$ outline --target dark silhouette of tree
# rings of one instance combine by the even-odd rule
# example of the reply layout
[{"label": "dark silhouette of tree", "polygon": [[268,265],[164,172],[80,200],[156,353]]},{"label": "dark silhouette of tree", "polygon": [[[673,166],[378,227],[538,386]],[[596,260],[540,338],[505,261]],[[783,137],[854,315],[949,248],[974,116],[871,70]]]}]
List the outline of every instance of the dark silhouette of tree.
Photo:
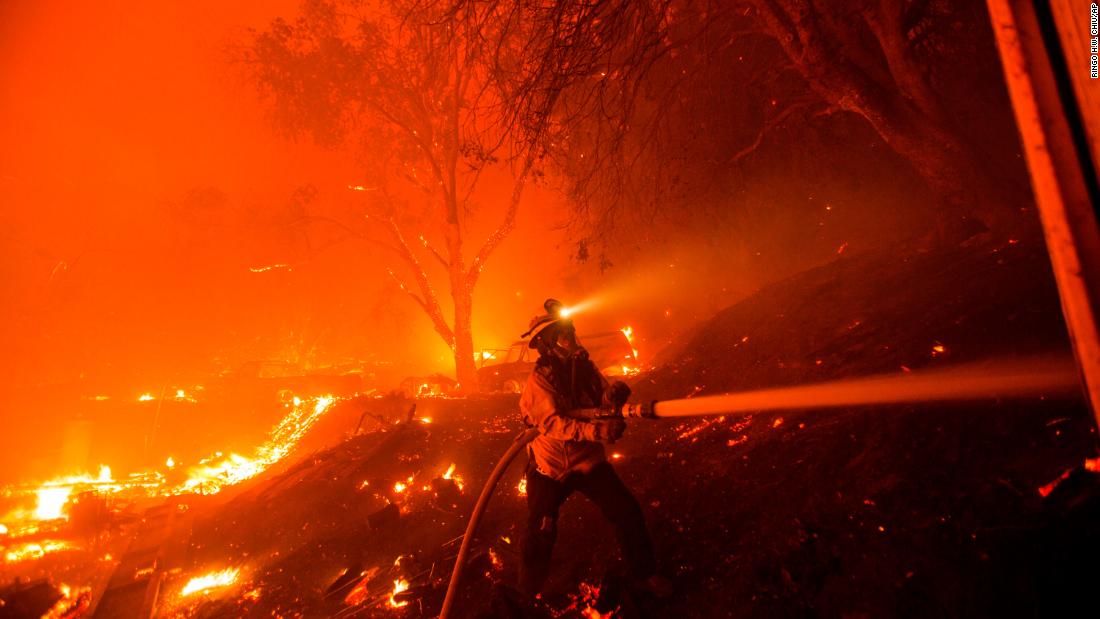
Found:
[{"label": "dark silhouette of tree", "polygon": [[[561,12],[541,14],[548,21],[537,30],[545,34],[586,19],[597,23],[601,45],[584,48],[598,78],[576,82],[563,96],[561,124],[571,127],[572,143],[553,152],[568,175],[584,226],[602,229],[613,225],[624,204],[635,210],[646,204],[656,212],[666,204],[660,181],[712,168],[708,160],[678,162],[668,147],[689,133],[693,140],[714,141],[709,150],[694,148],[719,166],[735,163],[753,153],[775,129],[828,115],[849,114],[864,120],[891,150],[908,162],[934,195],[933,221],[942,242],[959,241],[983,223],[1000,232],[1011,232],[1020,219],[1013,214],[1026,198],[1026,188],[1005,181],[996,168],[1014,164],[1010,154],[984,151],[960,114],[960,106],[985,107],[991,116],[1008,107],[997,77],[986,17],[980,3],[962,5],[944,0],[751,0],[739,3],[710,0],[611,0],[596,3],[558,2]],[[725,89],[729,105],[725,110],[705,100],[708,90]],[[964,83],[975,76],[957,67],[962,62],[988,69],[976,82]],[[741,127],[722,135],[723,114]],[[741,105],[738,101],[754,97],[757,104]]]}]

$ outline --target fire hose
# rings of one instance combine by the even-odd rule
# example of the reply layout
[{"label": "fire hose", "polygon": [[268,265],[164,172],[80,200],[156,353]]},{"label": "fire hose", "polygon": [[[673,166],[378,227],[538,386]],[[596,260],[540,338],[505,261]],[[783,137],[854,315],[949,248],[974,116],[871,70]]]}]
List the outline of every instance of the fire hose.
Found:
[{"label": "fire hose", "polygon": [[464,535],[448,587],[439,619],[448,619],[456,597],[457,588],[462,571],[465,564],[473,538],[480,520],[500,478],[514,459],[539,433],[538,428],[529,428],[516,438],[492,471],[483,488],[472,513]]},{"label": "fire hose", "polygon": [[[803,409],[874,404],[896,404],[912,402],[954,401],[1080,393],[1080,382],[1072,359],[1056,358],[1034,358],[996,364],[978,363],[921,372],[890,374],[804,385],[756,390],[720,395],[657,401],[646,404],[628,404],[606,417],[668,419],[787,409]],[[478,524],[500,478],[514,459],[540,432],[532,427],[519,435],[500,460],[488,478],[471,515],[450,580],[439,619],[448,619],[455,600],[458,584]]]}]

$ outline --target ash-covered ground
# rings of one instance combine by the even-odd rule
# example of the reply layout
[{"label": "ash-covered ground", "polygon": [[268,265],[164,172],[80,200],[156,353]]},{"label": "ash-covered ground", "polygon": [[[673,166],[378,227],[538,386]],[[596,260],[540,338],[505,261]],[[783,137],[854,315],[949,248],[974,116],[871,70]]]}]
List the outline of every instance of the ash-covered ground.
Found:
[{"label": "ash-covered ground", "polygon": [[[1080,470],[1042,497],[1040,489],[1097,454],[1094,424],[1083,400],[1038,396],[1030,399],[957,404],[899,405],[761,413],[676,421],[635,421],[614,447],[614,465],[642,503],[664,572],[676,587],[668,600],[615,596],[617,550],[611,528],[584,498],[576,494],[563,508],[551,582],[539,608],[520,610],[504,601],[516,575],[518,544],[526,507],[519,486],[523,456],[507,471],[482,523],[461,588],[458,616],[593,616],[617,608],[615,617],[883,617],[1068,616],[1097,579],[1097,495],[1091,474]],[[159,614],[205,617],[270,616],[433,617],[438,611],[470,509],[491,469],[522,428],[514,395],[460,400],[420,399],[415,421],[381,411],[348,438],[370,401],[341,402],[314,432],[296,464],[252,482],[224,503],[192,507],[194,525],[179,567],[161,587]],[[1070,352],[1044,250],[1008,243],[903,257],[888,252],[848,257],[770,286],[716,316],[663,356],[663,364],[633,382],[638,399],[649,400],[941,367],[965,361]],[[177,594],[191,576],[225,568],[241,569],[236,585],[185,598]]]}]

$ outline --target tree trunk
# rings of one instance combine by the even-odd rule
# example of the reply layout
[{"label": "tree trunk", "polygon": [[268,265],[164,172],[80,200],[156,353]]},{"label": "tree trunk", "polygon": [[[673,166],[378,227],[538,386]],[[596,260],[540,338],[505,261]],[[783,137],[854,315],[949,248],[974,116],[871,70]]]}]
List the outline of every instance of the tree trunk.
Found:
[{"label": "tree trunk", "polygon": [[[756,0],[766,26],[816,93],[836,108],[862,115],[890,148],[908,161],[930,189],[937,201],[932,210],[940,243],[952,243],[962,240],[982,224],[999,231],[1011,230],[1013,199],[994,182],[976,152],[962,140],[928,84],[919,64],[908,49],[900,21],[902,2],[891,0],[862,3],[859,11],[833,23],[807,0]],[[857,22],[861,17],[879,46],[884,62],[875,65],[876,54],[854,54],[866,45]]]},{"label": "tree trunk", "polygon": [[460,294],[457,290],[453,296],[455,305],[454,330],[454,357],[456,372],[456,378],[460,386],[460,392],[466,394],[478,391],[479,387],[475,361],[471,322],[472,310],[472,299],[469,289],[464,289]]},{"label": "tree trunk", "polygon": [[479,389],[472,336],[472,290],[467,280],[464,262],[457,257],[461,256],[461,237],[458,237],[457,247],[451,247],[452,257],[449,272],[451,292],[454,306],[453,332],[454,336],[453,350],[457,380],[460,386],[460,392],[466,394],[475,392]]}]

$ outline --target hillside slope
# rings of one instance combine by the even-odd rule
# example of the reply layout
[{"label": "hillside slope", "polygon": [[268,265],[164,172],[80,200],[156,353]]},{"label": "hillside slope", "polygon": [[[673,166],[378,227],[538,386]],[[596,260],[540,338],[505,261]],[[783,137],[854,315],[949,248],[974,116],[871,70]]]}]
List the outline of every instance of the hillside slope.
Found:
[{"label": "hillside slope", "polygon": [[[517,488],[522,466],[513,464],[489,509],[462,589],[461,616],[577,616],[603,592],[602,611],[620,604],[619,617],[912,617],[1049,616],[1069,609],[1097,578],[1095,518],[1081,518],[1081,509],[1096,510],[1091,478],[1078,474],[1043,501],[1037,489],[1095,454],[1095,432],[1089,412],[1079,398],[1039,398],[959,404],[873,406],[667,421],[634,421],[625,438],[613,447],[616,468],[643,504],[664,572],[675,582],[676,592],[668,601],[615,597],[615,543],[610,528],[583,498],[572,498],[562,510],[554,570],[542,611],[506,609],[504,584],[514,582],[524,499]],[[165,591],[178,591],[188,576],[225,565],[241,565],[243,585],[200,599],[165,595],[161,611],[208,617],[285,615],[387,617],[435,616],[471,503],[498,457],[521,428],[513,400],[423,400],[433,419],[366,434],[314,454],[197,520],[191,554],[194,569],[166,583]],[[1040,249],[1011,247],[973,248],[902,259],[885,254],[845,258],[762,290],[704,324],[671,363],[636,381],[639,398],[664,398],[928,367],[975,359],[1068,350],[1046,258]],[[343,590],[324,595],[345,568],[352,576]],[[408,582],[408,590],[394,595],[395,583]]]}]

